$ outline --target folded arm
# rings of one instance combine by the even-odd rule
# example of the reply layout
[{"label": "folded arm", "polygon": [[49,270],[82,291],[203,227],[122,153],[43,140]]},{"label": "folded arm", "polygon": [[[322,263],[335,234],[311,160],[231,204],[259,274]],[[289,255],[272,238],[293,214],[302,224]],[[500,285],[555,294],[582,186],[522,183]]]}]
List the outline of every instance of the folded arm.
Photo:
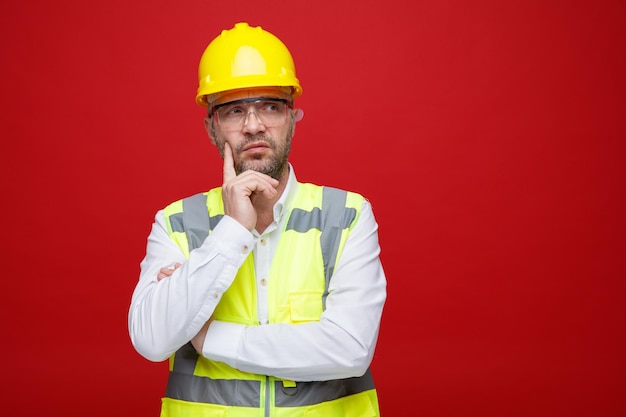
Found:
[{"label": "folded arm", "polygon": [[[161,361],[166,359],[179,348],[196,336],[211,316],[222,295],[231,284],[239,268],[249,254],[247,247],[252,249],[254,237],[231,218],[225,215],[213,232],[198,249],[192,251],[187,261],[182,251],[169,237],[166,230],[163,212],[158,212],[148,239],[145,259],[141,262],[141,270],[139,280],[132,296],[128,319],[129,333],[134,347],[142,355],[151,361]],[[166,279],[159,279],[162,268],[172,268],[177,264],[181,265]]]}]

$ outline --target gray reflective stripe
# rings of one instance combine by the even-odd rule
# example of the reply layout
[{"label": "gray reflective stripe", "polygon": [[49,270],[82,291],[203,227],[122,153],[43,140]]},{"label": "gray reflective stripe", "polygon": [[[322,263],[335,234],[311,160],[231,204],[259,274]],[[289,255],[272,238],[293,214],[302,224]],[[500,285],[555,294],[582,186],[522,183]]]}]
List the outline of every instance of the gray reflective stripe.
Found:
[{"label": "gray reflective stripe", "polygon": [[185,374],[193,374],[199,357],[195,349],[189,341],[187,344],[183,346],[176,352],[174,360],[172,372],[176,373]]},{"label": "gray reflective stripe", "polygon": [[323,300],[325,306],[325,300],[330,279],[334,271],[334,266],[336,262],[342,230],[348,227],[354,219],[356,215],[356,209],[345,207],[347,192],[333,188],[325,187],[323,189],[322,219],[323,227],[321,237],[321,247],[323,256],[326,282],[326,289]]},{"label": "gray reflective stripe", "polygon": [[169,221],[173,232],[185,232],[183,220],[183,214],[181,213],[177,213],[175,214],[174,214],[169,217]]},{"label": "gray reflective stripe", "polygon": [[189,248],[190,251],[201,246],[208,235],[210,227],[210,221],[206,204],[206,195],[202,194],[196,194],[196,195],[183,199],[183,216],[184,224],[187,225],[186,230]]},{"label": "gray reflective stripe", "polygon": [[293,209],[286,226],[286,230],[293,230],[302,233],[314,228],[321,231],[320,241],[324,267],[325,281],[325,289],[322,298],[323,307],[325,310],[325,306],[330,280],[334,272],[334,267],[336,262],[343,229],[348,228],[356,216],[356,209],[345,207],[347,196],[346,191],[330,187],[323,187],[322,204],[322,209],[315,208],[310,211],[306,211],[301,209]]},{"label": "gray reflective stripe", "polygon": [[316,207],[309,212],[298,208],[293,209],[286,226],[286,230],[294,230],[300,233],[304,233],[311,229],[315,229],[322,230],[322,210]]},{"label": "gray reflective stripe", "polygon": [[270,377],[266,375],[265,380],[265,386],[267,387],[265,390],[265,405],[264,410],[265,408],[264,416],[266,417],[270,417],[272,407],[268,406],[271,404],[271,393],[269,388],[270,384]]},{"label": "gray reflective stripe", "polygon": [[207,377],[202,377],[191,374],[183,374],[172,371],[169,375],[166,393],[166,397],[190,402],[217,404],[227,406],[250,407],[260,408],[260,400],[261,382],[257,380],[241,380],[211,379]]},{"label": "gray reflective stripe", "polygon": [[197,194],[183,199],[182,203],[183,207],[183,212],[170,216],[170,224],[174,232],[184,232],[187,236],[189,251],[200,247],[208,235],[210,230],[215,228],[224,215],[220,214],[209,218],[208,209],[206,203],[207,198],[205,194]]},{"label": "gray reflective stripe", "polygon": [[200,246],[208,235],[209,218],[206,203],[206,196],[202,194],[199,194],[186,198],[182,202],[183,209],[182,216],[182,222],[187,236],[189,251]]},{"label": "gray reflective stripe", "polygon": [[374,383],[369,369],[362,377],[324,381],[312,382],[297,382],[295,387],[285,388],[282,381],[275,381],[275,405],[278,407],[294,407],[311,405],[333,400],[355,394],[374,389]]},{"label": "gray reflective stripe", "polygon": [[166,397],[173,398],[185,401],[218,404],[228,406],[260,407],[260,393],[261,385],[260,381],[246,380],[234,380],[214,379],[193,375],[199,356],[191,343],[187,343],[176,352],[172,370],[169,374],[166,390]]},{"label": "gray reflective stripe", "polygon": [[[166,397],[191,402],[217,404],[227,406],[252,407],[260,407],[261,382],[257,380],[211,379],[211,378],[179,373],[175,371],[170,372],[166,392]],[[295,387],[285,388],[282,381],[278,380],[274,382],[276,407],[293,407],[306,406],[334,400],[374,389],[373,379],[369,370],[361,377],[325,381],[305,382],[297,382]],[[269,391],[265,391],[268,396]]]}]

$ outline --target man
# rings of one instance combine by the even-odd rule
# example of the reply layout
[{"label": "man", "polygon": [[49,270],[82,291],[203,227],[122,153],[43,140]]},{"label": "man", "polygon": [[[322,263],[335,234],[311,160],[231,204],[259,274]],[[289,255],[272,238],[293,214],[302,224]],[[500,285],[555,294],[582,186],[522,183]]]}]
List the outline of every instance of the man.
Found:
[{"label": "man", "polygon": [[153,362],[170,358],[170,372],[165,396],[162,401],[162,416],[360,416],[379,416],[378,400],[369,368],[375,348],[386,292],[386,279],[379,258],[378,228],[369,202],[356,193],[298,182],[288,157],[296,123],[304,113],[292,105],[302,92],[290,52],[278,38],[259,27],[240,22],[214,39],[203,53],[199,68],[199,85],[196,101],[208,109],[204,127],[224,160],[223,186],[176,202],[157,212],[129,312],[129,331],[133,345],[140,354]]}]

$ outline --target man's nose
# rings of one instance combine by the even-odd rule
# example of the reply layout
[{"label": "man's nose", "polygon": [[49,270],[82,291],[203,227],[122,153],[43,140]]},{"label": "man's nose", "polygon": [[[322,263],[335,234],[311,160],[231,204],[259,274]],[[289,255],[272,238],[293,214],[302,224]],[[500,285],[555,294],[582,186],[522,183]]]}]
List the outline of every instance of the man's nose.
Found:
[{"label": "man's nose", "polygon": [[[243,128],[245,132],[254,133],[265,130],[265,126],[262,121],[254,110],[250,110],[247,114],[245,120],[244,118],[244,123]],[[252,114],[255,117],[251,117]]]}]

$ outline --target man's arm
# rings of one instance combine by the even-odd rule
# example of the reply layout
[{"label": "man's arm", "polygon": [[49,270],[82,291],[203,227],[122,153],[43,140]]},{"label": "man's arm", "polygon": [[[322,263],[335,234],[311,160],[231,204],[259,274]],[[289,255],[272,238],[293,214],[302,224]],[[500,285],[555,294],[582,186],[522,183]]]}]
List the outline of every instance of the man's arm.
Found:
[{"label": "man's arm", "polygon": [[[248,255],[248,248],[252,248],[254,239],[251,233],[230,217],[225,215],[202,246],[190,253],[189,259],[185,260],[183,253],[167,234],[163,212],[158,212],[147,242],[146,256],[142,262],[139,280],[132,297],[128,320],[130,337],[134,347],[142,355],[151,361],[161,361],[166,359],[179,348],[195,336],[212,314],[222,295],[231,284],[239,268]],[[158,279],[164,268],[172,268],[177,262],[181,266],[176,268],[168,279]]]},{"label": "man's arm", "polygon": [[325,309],[319,322],[299,324],[273,324],[257,326],[250,326],[214,321],[208,328],[202,352],[205,357],[226,363],[240,370],[298,381],[338,379],[362,375],[370,365],[376,344],[383,307],[386,297],[386,280],[379,257],[380,250],[377,233],[377,225],[369,203],[365,202],[358,222],[348,238],[341,258],[331,280]]},{"label": "man's arm", "polygon": [[[201,352],[203,347],[204,341],[208,327],[214,318],[211,316],[208,321],[204,324],[198,333],[191,339],[191,343],[198,352]],[[160,281],[173,275],[174,271],[182,265],[179,263],[175,263],[173,267],[169,267],[161,268],[157,276],[157,280]]]}]

